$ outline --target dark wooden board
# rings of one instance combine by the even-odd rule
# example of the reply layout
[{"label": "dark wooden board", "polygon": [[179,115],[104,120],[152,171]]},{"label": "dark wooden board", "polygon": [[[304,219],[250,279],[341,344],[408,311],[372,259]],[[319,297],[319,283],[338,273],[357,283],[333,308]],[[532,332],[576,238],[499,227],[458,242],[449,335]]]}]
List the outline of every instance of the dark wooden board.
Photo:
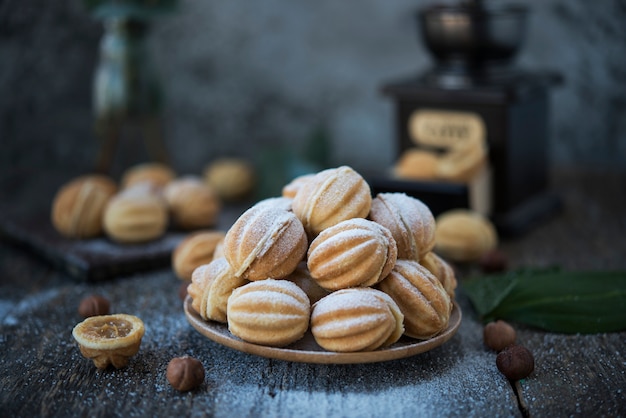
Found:
[{"label": "dark wooden board", "polygon": [[149,270],[168,267],[171,263],[171,253],[187,233],[175,231],[168,231],[164,236],[157,240],[140,244],[119,244],[103,236],[91,239],[71,239],[61,236],[53,227],[47,214],[40,214],[21,219],[4,215],[0,216],[0,232],[7,238],[27,248],[78,280],[89,281],[99,281]]}]

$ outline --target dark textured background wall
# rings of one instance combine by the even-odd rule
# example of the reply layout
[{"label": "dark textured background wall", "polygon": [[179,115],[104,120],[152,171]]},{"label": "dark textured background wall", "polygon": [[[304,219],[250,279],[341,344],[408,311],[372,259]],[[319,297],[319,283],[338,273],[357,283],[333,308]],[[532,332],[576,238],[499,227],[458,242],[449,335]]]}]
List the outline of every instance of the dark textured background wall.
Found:
[{"label": "dark textured background wall", "polygon": [[[272,0],[252,4],[244,1],[214,2],[182,0],[177,13],[154,21],[149,43],[166,89],[165,134],[175,167],[182,172],[196,172],[216,156],[236,155],[254,158],[269,147],[299,148],[322,128],[332,143],[331,161],[335,164],[349,164],[358,169],[389,166],[393,157],[393,123],[391,102],[378,91],[383,82],[418,73],[430,67],[431,60],[417,36],[412,14],[427,1],[409,0],[343,2],[324,0],[313,2],[292,2]],[[3,176],[43,168],[54,169],[70,165],[83,170],[91,168],[98,145],[92,130],[91,86],[102,25],[87,14],[79,0],[1,0],[0,11],[0,170]],[[626,162],[626,2],[622,0],[528,0],[532,15],[526,41],[516,63],[524,68],[555,70],[563,75],[566,83],[552,91],[552,135],[548,146],[553,164],[598,165],[624,169]],[[143,157],[133,154],[121,165]],[[140,145],[130,149],[141,153]]]}]

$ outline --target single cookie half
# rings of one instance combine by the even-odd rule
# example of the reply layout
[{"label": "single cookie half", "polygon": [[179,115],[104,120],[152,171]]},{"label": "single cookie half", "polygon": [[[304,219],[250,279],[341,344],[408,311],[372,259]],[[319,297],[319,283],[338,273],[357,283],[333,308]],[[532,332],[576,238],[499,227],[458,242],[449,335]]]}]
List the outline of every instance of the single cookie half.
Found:
[{"label": "single cookie half", "polygon": [[142,338],[145,331],[143,322],[137,316],[125,314],[114,314],[89,317],[75,326],[72,333],[79,346],[82,355],[92,360],[97,368],[106,369],[110,364],[117,368],[125,367],[128,363],[131,356],[135,355],[139,350]]}]

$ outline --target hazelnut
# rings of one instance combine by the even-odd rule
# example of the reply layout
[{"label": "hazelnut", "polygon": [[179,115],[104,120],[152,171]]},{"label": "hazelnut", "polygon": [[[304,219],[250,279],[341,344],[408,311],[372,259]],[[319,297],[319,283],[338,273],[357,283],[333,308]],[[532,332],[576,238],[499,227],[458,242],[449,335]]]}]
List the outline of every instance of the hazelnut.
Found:
[{"label": "hazelnut", "polygon": [[102,296],[98,295],[91,295],[82,299],[79,305],[78,309],[78,313],[84,318],[101,315],[108,315],[110,311],[110,304],[109,300]]},{"label": "hazelnut", "polygon": [[487,252],[481,257],[479,261],[479,265],[483,273],[489,274],[492,273],[498,273],[506,271],[508,267],[508,259],[505,253],[498,249],[494,249]]},{"label": "hazelnut", "polygon": [[193,357],[184,356],[182,357],[174,358],[169,362],[166,373],[166,377],[171,386],[177,390],[182,392],[191,390],[196,388],[203,383],[205,376],[204,368],[201,362]]},{"label": "hazelnut", "polygon": [[506,348],[497,355],[496,362],[497,367],[500,372],[511,381],[515,381],[523,379],[532,373],[534,369],[534,359],[531,352],[526,348],[520,345],[514,345]]},{"label": "hazelnut", "polygon": [[511,325],[504,321],[499,320],[497,321],[488,323],[483,330],[483,340],[485,345],[494,351],[499,352],[511,345],[514,345],[516,340],[516,331]]}]

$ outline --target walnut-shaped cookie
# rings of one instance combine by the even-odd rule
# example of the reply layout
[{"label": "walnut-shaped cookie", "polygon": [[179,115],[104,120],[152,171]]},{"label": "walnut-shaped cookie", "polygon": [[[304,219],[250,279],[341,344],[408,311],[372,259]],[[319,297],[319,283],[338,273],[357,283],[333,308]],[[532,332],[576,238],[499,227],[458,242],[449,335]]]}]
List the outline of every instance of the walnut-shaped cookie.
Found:
[{"label": "walnut-shaped cookie", "polygon": [[271,278],[282,278],[293,272],[304,257],[308,243],[306,234],[301,223],[293,213],[276,207],[262,205],[252,207],[243,213],[235,222],[227,232],[223,244],[224,256],[232,267],[236,275],[253,281]]},{"label": "walnut-shaped cookie", "polygon": [[297,192],[292,203],[292,210],[301,221],[310,238],[316,237],[321,231],[342,221],[354,218],[365,218],[369,213],[372,200],[369,186],[362,176],[350,167],[346,166],[319,171],[313,178],[307,179]]},{"label": "walnut-shaped cookie", "polygon": [[397,341],[403,334],[403,314],[393,299],[379,290],[368,288],[342,289],[331,293],[313,305],[311,317],[311,331],[317,343],[323,348],[330,351],[344,352],[371,351],[381,347],[390,345]]},{"label": "walnut-shaped cookie", "polygon": [[176,178],[176,174],[174,170],[166,164],[155,162],[144,163],[138,164],[129,168],[122,174],[121,187],[123,189],[129,188],[141,183],[149,183],[154,190],[162,190],[168,183]]},{"label": "walnut-shaped cookie", "polygon": [[448,325],[452,307],[452,301],[440,281],[424,267],[414,260],[398,260],[392,272],[378,285],[378,289],[388,294],[398,305],[404,316],[405,335],[419,339],[428,339],[442,332]]},{"label": "walnut-shaped cookie", "polygon": [[224,323],[227,323],[227,305],[228,299],[235,289],[249,283],[248,280],[235,276],[232,269],[225,258],[221,257],[214,260],[208,264],[203,265],[195,269],[192,275],[192,281],[188,288],[188,293],[192,300],[192,306],[200,315],[204,320],[212,320]]},{"label": "walnut-shaped cookie", "polygon": [[420,260],[420,264],[427,268],[439,280],[450,297],[454,300],[455,294],[455,290],[457,286],[457,279],[453,267],[434,252],[429,252]]},{"label": "walnut-shaped cookie", "polygon": [[322,231],[312,242],[308,251],[307,265],[311,275],[320,286],[328,290],[335,290],[361,286],[373,286],[389,274],[397,259],[396,243],[388,229],[381,225],[372,221],[361,218],[353,218],[339,223]]},{"label": "walnut-shaped cookie", "polygon": [[305,291],[312,305],[319,300],[330,293],[330,292],[322,287],[312,278],[305,261],[302,261],[292,273],[284,278],[286,280],[292,281]]},{"label": "walnut-shaped cookie", "polygon": [[181,241],[174,250],[172,254],[172,267],[176,275],[179,279],[188,281],[191,280],[192,274],[195,269],[201,265],[210,263],[214,258],[215,252],[218,246],[224,239],[225,233],[221,231],[207,230],[202,230],[190,234]]},{"label": "walnut-shaped cookie", "polygon": [[420,200],[402,193],[380,193],[373,199],[369,219],[378,223],[389,229],[397,244],[399,259],[410,259],[419,261],[422,257],[432,250],[435,244],[435,236],[436,226],[434,216],[428,207]]},{"label": "walnut-shaped cookie", "polygon": [[453,209],[440,214],[436,219],[436,242],[435,251],[441,256],[449,260],[459,262],[469,262],[479,260],[483,255],[497,247],[498,239],[497,230],[490,220],[476,211],[465,209]]},{"label": "walnut-shaped cookie", "polygon": [[231,333],[245,341],[269,346],[282,347],[299,340],[305,333],[309,327],[310,311],[310,302],[308,296],[293,282],[286,280],[267,279],[249,283],[234,290],[228,300],[227,311],[228,327]]},{"label": "walnut-shaped cookie", "polygon": [[54,227],[60,234],[69,238],[90,238],[100,236],[103,232],[102,216],[107,203],[117,191],[117,185],[109,177],[94,174],[81,176],[74,179],[62,186],[55,195],[52,206],[51,220]]},{"label": "walnut-shaped cookie", "polygon": [[188,230],[210,227],[216,224],[221,208],[221,202],[216,192],[198,177],[192,176],[185,176],[176,179],[168,183],[163,190],[164,197],[169,207],[171,217],[174,225],[180,228]]},{"label": "walnut-shaped cookie", "polygon": [[105,232],[109,238],[120,243],[138,243],[150,241],[159,238],[164,234],[168,224],[168,211],[167,204],[161,196],[155,193],[151,185],[147,183],[141,183],[124,190],[111,198],[105,209],[103,219]]},{"label": "walnut-shaped cookie", "polygon": [[212,162],[204,169],[203,176],[204,181],[217,192],[218,196],[225,201],[234,201],[242,199],[249,195],[254,189],[256,182],[256,175],[253,167],[248,161],[238,158],[221,158]]}]

